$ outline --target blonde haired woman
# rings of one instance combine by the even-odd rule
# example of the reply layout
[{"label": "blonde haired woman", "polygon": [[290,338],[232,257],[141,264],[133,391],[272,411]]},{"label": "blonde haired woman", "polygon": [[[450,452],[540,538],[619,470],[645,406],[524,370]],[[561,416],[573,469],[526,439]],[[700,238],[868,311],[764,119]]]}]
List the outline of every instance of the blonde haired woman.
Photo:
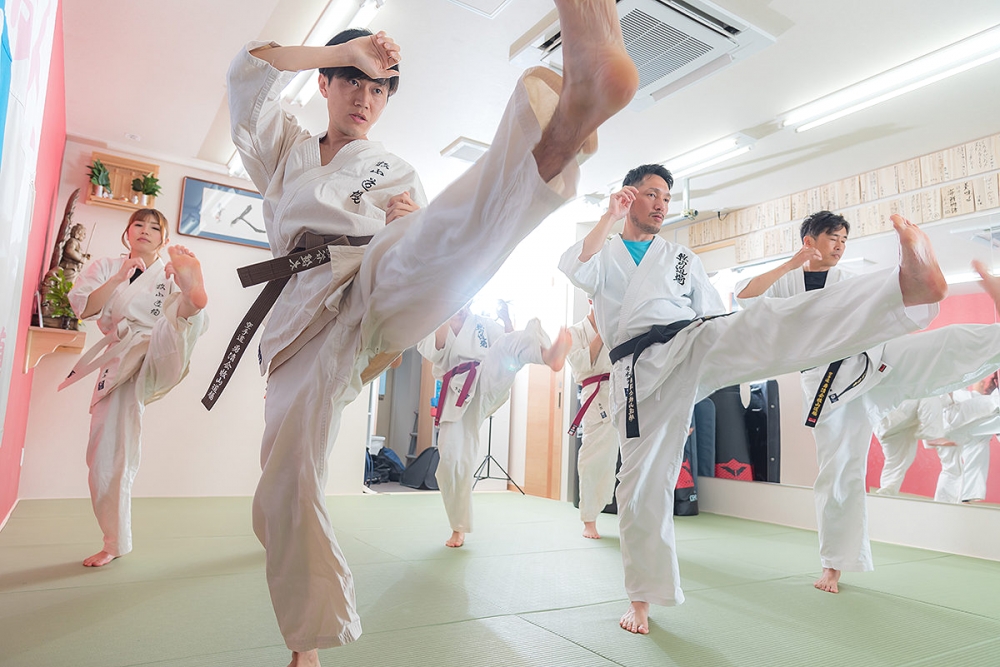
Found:
[{"label": "blonde haired woman", "polygon": [[203,309],[208,302],[199,261],[191,251],[178,245],[167,249],[171,260],[165,264],[158,254],[168,243],[169,231],[166,217],[156,209],[140,209],[132,214],[121,238],[129,252],[126,257],[97,259],[83,270],[69,295],[72,307],[81,319],[95,319],[104,337],[83,356],[60,389],[99,369],[90,411],[92,416],[87,456],[92,504],[105,540],[102,550],[83,561],[84,566],[100,567],[131,551],[131,487],[139,466],[141,419],[146,404],[163,396],[186,375],[193,345],[208,325]]}]

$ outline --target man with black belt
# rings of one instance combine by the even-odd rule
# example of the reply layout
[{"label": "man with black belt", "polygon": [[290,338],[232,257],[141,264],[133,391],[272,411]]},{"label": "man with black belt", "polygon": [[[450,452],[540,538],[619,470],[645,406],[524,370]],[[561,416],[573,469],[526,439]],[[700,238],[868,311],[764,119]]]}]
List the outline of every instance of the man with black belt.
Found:
[{"label": "man with black belt", "polygon": [[[1000,363],[1000,325],[954,325],[891,341],[845,359],[804,371],[801,375],[806,426],[812,428],[817,449],[818,473],[814,486],[822,572],[814,587],[835,594],[842,571],[870,571],[874,569],[867,527],[865,482],[868,452],[874,426],[905,400],[934,396],[965,386],[995,370]],[[738,284],[734,292],[741,303],[748,305],[759,296],[785,298],[813,290],[826,289],[849,276],[836,267],[844,252],[850,227],[843,217],[827,210],[807,216],[800,228],[803,248],[787,262],[764,274]],[[903,218],[893,215],[894,223]]]},{"label": "man with black belt", "polygon": [[[622,190],[612,196],[610,207],[590,233],[561,256],[560,269],[594,300],[597,328],[611,349],[611,404],[621,439],[622,464],[617,493],[625,584],[631,602],[619,625],[632,633],[648,633],[649,604],[676,605],[682,602],[673,527],[673,492],[682,465],[683,449],[695,403],[721,387],[807,368],[848,356],[925,325],[937,310],[929,305],[943,298],[947,286],[924,233],[904,220],[896,223],[903,253],[899,269],[868,277],[864,290],[847,282],[829,288],[837,306],[813,293],[786,300],[765,299],[755,307],[721,318],[726,310],[697,256],[684,247],[657,237],[668,208],[673,178],[661,165],[644,165],[628,172]],[[625,217],[623,233],[608,239],[613,223]]]},{"label": "man with black belt", "polygon": [[611,365],[606,346],[597,330],[592,303],[587,317],[569,329],[572,339],[572,347],[567,358],[572,368],[574,381],[581,386],[581,406],[569,428],[569,435],[573,437],[582,426],[582,443],[578,456],[579,498],[580,518],[584,524],[583,537],[599,540],[600,535],[596,525],[597,516],[612,500],[615,486],[618,445],[617,433],[612,422],[609,390]]},{"label": "man with black belt", "polygon": [[418,352],[433,364],[434,377],[441,380],[435,423],[439,428],[437,443],[440,456],[436,477],[452,532],[445,545],[454,548],[463,546],[466,533],[472,532],[472,499],[476,468],[480,460],[480,430],[485,420],[506,402],[517,373],[527,363],[546,364],[555,372],[562,369],[570,344],[569,334],[562,329],[553,344],[537,319],[530,320],[524,330],[515,331],[509,315],[507,302],[499,301],[497,314],[504,326],[492,319],[471,313],[470,303],[417,345]]},{"label": "man with black belt", "polygon": [[[426,207],[414,169],[367,138],[395,87],[400,49],[384,35],[348,30],[323,47],[282,47],[268,43],[251,43],[232,62],[228,79],[232,135],[248,172],[264,198],[264,218],[272,251],[278,256],[267,290],[276,301],[260,349],[262,371],[268,373],[261,478],[253,503],[253,529],[265,548],[267,580],[280,631],[292,653],[292,665],[319,664],[317,649],[343,645],[358,638],[362,629],[355,605],[353,578],[334,536],[324,499],[329,449],[345,407],[397,354],[430,333],[477,293],[524,237],[574,194],[579,158],[596,149],[595,129],[633,99],[639,77],[625,50],[613,0],[556,0],[563,40],[564,76],[542,68],[529,69],[518,83],[488,152]],[[326,133],[311,137],[280,106],[280,93],[297,71],[316,69],[329,117]],[[204,402],[214,402],[267,306],[263,301],[241,325]],[[258,266],[246,280],[266,278],[270,269]],[[454,95],[462,94],[463,81],[453,78]],[[320,236],[320,245],[313,248],[307,233]]]}]

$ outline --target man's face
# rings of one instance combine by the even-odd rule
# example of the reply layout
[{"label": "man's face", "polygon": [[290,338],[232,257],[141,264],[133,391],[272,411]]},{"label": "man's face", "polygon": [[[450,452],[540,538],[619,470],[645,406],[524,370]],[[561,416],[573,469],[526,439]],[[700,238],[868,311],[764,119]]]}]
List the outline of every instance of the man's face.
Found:
[{"label": "man's face", "polygon": [[366,139],[369,131],[381,116],[388,99],[388,86],[374,81],[362,78],[343,79],[334,77],[328,81],[321,74],[319,80],[321,94],[326,98],[329,117],[329,130],[335,138]]},{"label": "man's face", "polygon": [[640,232],[644,234],[657,234],[660,230],[664,219],[666,215],[671,197],[669,187],[663,178],[654,174],[647,174],[636,187],[638,193],[626,216],[627,221]]},{"label": "man's face", "polygon": [[847,231],[843,228],[830,232],[821,232],[817,237],[807,236],[804,243],[813,247],[819,251],[822,257],[819,263],[820,267],[813,267],[822,270],[835,267],[842,257],[846,249],[847,237]]},{"label": "man's face", "polygon": [[992,393],[998,387],[998,381],[997,374],[994,373],[981,380],[974,385],[974,390],[984,395]]}]

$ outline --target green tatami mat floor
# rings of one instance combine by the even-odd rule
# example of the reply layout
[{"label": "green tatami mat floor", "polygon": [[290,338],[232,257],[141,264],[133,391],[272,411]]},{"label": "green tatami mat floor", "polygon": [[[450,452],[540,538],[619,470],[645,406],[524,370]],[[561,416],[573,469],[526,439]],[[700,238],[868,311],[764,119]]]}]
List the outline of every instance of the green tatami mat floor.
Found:
[{"label": "green tatami mat floor", "polygon": [[[477,529],[460,550],[442,546],[449,532],[439,495],[428,493],[331,497],[328,502],[341,545],[354,572],[364,636],[347,647],[319,652],[325,666],[434,667],[469,666],[790,666],[1000,666],[1000,563],[881,544],[874,545],[877,572],[844,575],[840,595],[823,594],[810,586],[818,571],[816,536],[811,532],[708,514],[678,519],[679,552],[687,603],[676,608],[652,608],[650,635],[633,637],[616,624],[626,605],[615,516],[601,515],[602,541],[583,539],[576,510],[569,504],[506,493],[479,493],[475,498]],[[21,501],[0,536],[0,664],[4,667],[186,667],[284,667],[289,655],[277,630],[265,584],[263,552],[250,530],[250,499],[136,499],[133,514],[135,551],[101,569],[82,568],[81,559],[99,549],[100,537],[88,500]]]}]

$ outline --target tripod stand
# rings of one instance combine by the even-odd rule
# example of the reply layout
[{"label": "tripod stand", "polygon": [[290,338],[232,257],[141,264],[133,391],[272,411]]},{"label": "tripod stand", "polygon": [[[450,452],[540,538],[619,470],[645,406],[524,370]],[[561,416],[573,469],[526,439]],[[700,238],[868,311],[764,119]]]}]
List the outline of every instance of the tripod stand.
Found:
[{"label": "tripod stand", "polygon": [[[524,495],[526,494],[521,488],[511,477],[507,472],[491,454],[491,443],[493,415],[490,414],[488,428],[488,441],[487,453],[484,459],[474,474],[475,480],[473,487],[482,479],[489,479],[506,480],[513,485]],[[490,466],[491,460],[505,477],[495,477],[490,475]],[[485,474],[481,474],[485,470]]]}]

